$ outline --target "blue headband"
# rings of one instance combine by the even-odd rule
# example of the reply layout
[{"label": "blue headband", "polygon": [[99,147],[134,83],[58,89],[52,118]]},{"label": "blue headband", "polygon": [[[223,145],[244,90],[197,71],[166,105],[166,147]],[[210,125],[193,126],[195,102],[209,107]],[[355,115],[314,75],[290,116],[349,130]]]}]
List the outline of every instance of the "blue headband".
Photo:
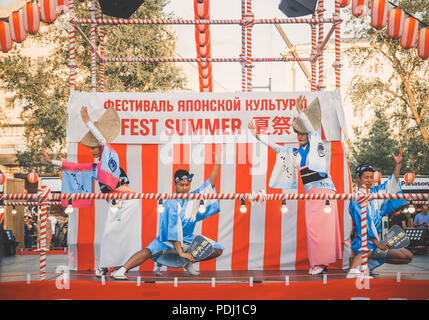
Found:
[{"label": "blue headband", "polygon": [[195,174],[190,174],[188,175],[184,175],[180,178],[181,177],[175,177],[175,183],[177,183],[182,180],[189,180],[187,181],[191,182],[194,175]]},{"label": "blue headband", "polygon": [[359,177],[366,171],[375,172],[375,169],[370,165],[361,165],[356,168],[356,176],[360,176]]}]

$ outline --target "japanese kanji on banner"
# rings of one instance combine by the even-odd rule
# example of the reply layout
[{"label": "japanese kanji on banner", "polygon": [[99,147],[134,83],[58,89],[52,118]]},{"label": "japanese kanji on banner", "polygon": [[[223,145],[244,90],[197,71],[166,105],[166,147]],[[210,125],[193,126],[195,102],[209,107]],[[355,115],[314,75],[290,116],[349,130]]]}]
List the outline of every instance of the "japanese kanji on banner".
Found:
[{"label": "japanese kanji on banner", "polygon": [[[275,142],[292,142],[296,139],[291,126],[295,118],[298,114],[296,110],[296,100],[300,93],[147,93],[101,93],[73,92],[69,101],[67,138],[69,142],[78,142],[86,134],[87,130],[80,118],[80,109],[82,105],[88,107],[92,119],[98,119],[104,111],[110,107],[117,111],[121,119],[121,132],[112,143],[142,144],[159,144],[186,139],[187,142],[213,143],[228,143],[247,142],[249,138],[246,128],[249,121],[254,120],[262,135],[266,135]],[[311,92],[301,93],[305,96],[304,107],[308,104],[317,96],[322,106],[322,121],[327,140],[339,140],[339,126],[342,115],[341,99],[337,90],[327,92]]]},{"label": "japanese kanji on banner", "polygon": [[[130,181],[130,186],[135,192],[152,193],[174,193],[174,171],[184,169],[194,174],[191,189],[196,189],[209,177],[214,165],[214,151],[221,148],[222,156],[219,175],[215,185],[217,193],[250,193],[264,189],[268,193],[296,192],[303,193],[304,189],[299,181],[297,190],[292,191],[269,188],[269,182],[276,160],[276,153],[256,140],[247,129],[248,121],[255,121],[265,138],[277,143],[297,146],[298,142],[291,126],[296,115],[296,100],[300,94],[305,96],[307,106],[318,96],[321,105],[322,115],[321,135],[324,142],[329,171],[338,193],[348,193],[351,189],[351,181],[344,145],[341,139],[342,133],[346,134],[344,118],[339,91],[322,92],[234,93],[98,93],[72,92],[68,108],[67,138],[69,143],[68,161],[82,163],[94,161],[89,149],[78,142],[88,131],[80,117],[80,107],[87,106],[92,121],[96,121],[111,106],[118,112],[121,123],[120,132],[111,145],[118,154],[122,168],[126,171]],[[281,201],[268,201],[261,204],[250,204],[246,213],[240,212],[241,200],[220,200],[221,212],[197,223],[194,233],[204,235],[220,243],[225,249],[222,255],[217,259],[196,263],[196,270],[282,270],[308,269],[304,200],[288,201],[289,213],[281,214]],[[76,209],[69,217],[69,267],[73,270],[95,269],[99,266],[100,242],[105,226],[107,205],[105,200],[95,200],[93,207]],[[139,224],[131,226],[137,235],[135,239],[143,249],[157,236],[159,220],[156,200],[140,200]],[[343,268],[349,265],[351,220],[348,211],[348,201],[338,201],[339,219],[343,250],[343,260],[329,268]],[[151,260],[140,266],[140,270],[152,270],[155,266]],[[95,192],[99,192],[95,183]]]}]

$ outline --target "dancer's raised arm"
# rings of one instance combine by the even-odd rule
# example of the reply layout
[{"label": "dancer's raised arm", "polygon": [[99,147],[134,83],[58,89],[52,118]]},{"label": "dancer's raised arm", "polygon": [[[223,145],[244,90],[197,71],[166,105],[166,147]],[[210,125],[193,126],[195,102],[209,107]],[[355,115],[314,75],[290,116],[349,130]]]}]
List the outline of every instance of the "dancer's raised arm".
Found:
[{"label": "dancer's raised arm", "polygon": [[248,128],[251,134],[258,140],[269,147],[270,148],[277,153],[280,151],[280,146],[274,143],[269,142],[264,139],[261,139],[260,135],[257,132],[257,128],[254,122],[252,121],[251,120],[248,124]]}]

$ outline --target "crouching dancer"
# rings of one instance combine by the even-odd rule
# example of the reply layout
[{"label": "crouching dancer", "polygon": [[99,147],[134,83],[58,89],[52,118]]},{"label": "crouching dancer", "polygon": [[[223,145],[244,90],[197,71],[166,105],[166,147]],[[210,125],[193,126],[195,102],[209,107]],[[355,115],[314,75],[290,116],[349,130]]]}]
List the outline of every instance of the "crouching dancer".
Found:
[{"label": "crouching dancer", "polygon": [[[392,199],[374,199],[369,202],[366,215],[367,223],[367,228],[368,266],[370,271],[374,270],[385,263],[396,264],[407,264],[411,262],[413,258],[412,252],[405,248],[391,249],[388,244],[380,239],[382,217],[395,210],[405,204],[406,200]],[[364,164],[359,166],[356,170],[356,177],[359,188],[367,188],[370,193],[385,193],[389,194],[398,193],[402,193],[399,181],[399,177],[402,160],[402,150],[401,148],[398,155],[392,154],[395,164],[394,172],[385,182],[377,186],[374,186],[374,174],[375,170],[372,166]],[[362,253],[360,251],[362,244],[361,215],[361,205],[355,200],[350,201],[349,210],[353,221],[352,250],[355,255],[349,271],[346,278],[356,278],[361,276]],[[371,276],[365,276],[371,278]]]},{"label": "crouching dancer", "polygon": [[[184,267],[187,272],[191,275],[199,275],[199,272],[194,269],[193,264],[195,261],[192,255],[186,252],[194,238],[194,230],[196,223],[217,213],[221,210],[218,200],[205,200],[205,212],[199,212],[200,200],[184,199],[169,199],[164,202],[165,211],[160,214],[159,230],[158,236],[144,249],[135,253],[122,267],[111,274],[114,279],[127,279],[127,271],[142,264],[149,258],[159,264],[165,265],[169,267],[179,267],[168,262],[174,262],[174,256],[172,259],[162,259],[163,255],[166,258],[167,254],[171,257],[171,253],[177,253],[178,256],[189,260]],[[174,175],[175,193],[216,193],[214,186],[219,173],[219,158],[216,154],[216,163],[209,178],[198,188],[190,192],[191,182],[194,175],[182,169],[176,171]],[[214,249],[211,255],[203,260],[208,260],[216,258],[222,254],[224,248],[219,244],[213,240],[205,238],[210,242]]]}]

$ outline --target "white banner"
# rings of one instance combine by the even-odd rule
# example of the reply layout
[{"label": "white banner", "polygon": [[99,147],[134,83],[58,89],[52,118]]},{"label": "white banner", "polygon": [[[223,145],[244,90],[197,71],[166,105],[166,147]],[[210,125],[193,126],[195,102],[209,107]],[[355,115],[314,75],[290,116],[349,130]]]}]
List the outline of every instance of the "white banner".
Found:
[{"label": "white banner", "polygon": [[265,135],[273,142],[296,142],[296,135],[293,131],[292,124],[298,114],[296,110],[296,100],[301,93],[305,97],[304,107],[318,97],[321,104],[322,114],[322,125],[327,141],[337,141],[341,139],[340,128],[346,130],[340,95],[338,90],[322,92],[289,92],[215,93],[127,93],[109,92],[105,93],[73,92],[70,98],[68,108],[67,138],[69,142],[79,142],[88,130],[81,119],[80,109],[83,105],[87,107],[93,123],[110,107],[114,108],[118,113],[121,120],[121,129],[119,134],[112,143],[137,144],[161,144],[174,142],[187,143],[233,143],[254,142],[253,138],[248,134],[247,125],[249,121],[255,121],[261,131],[261,135]]},{"label": "white banner", "polygon": [[429,176],[415,176],[415,180],[410,184],[407,183],[403,177],[399,177],[399,182],[404,193],[425,193],[429,192]]},{"label": "white banner", "polygon": [[[408,184],[405,180],[403,176],[399,176],[399,183],[403,192],[406,193],[425,193],[429,192],[429,176],[417,176],[416,174],[415,179],[412,183]],[[380,184],[385,182],[388,177],[383,177],[380,182]]]}]

